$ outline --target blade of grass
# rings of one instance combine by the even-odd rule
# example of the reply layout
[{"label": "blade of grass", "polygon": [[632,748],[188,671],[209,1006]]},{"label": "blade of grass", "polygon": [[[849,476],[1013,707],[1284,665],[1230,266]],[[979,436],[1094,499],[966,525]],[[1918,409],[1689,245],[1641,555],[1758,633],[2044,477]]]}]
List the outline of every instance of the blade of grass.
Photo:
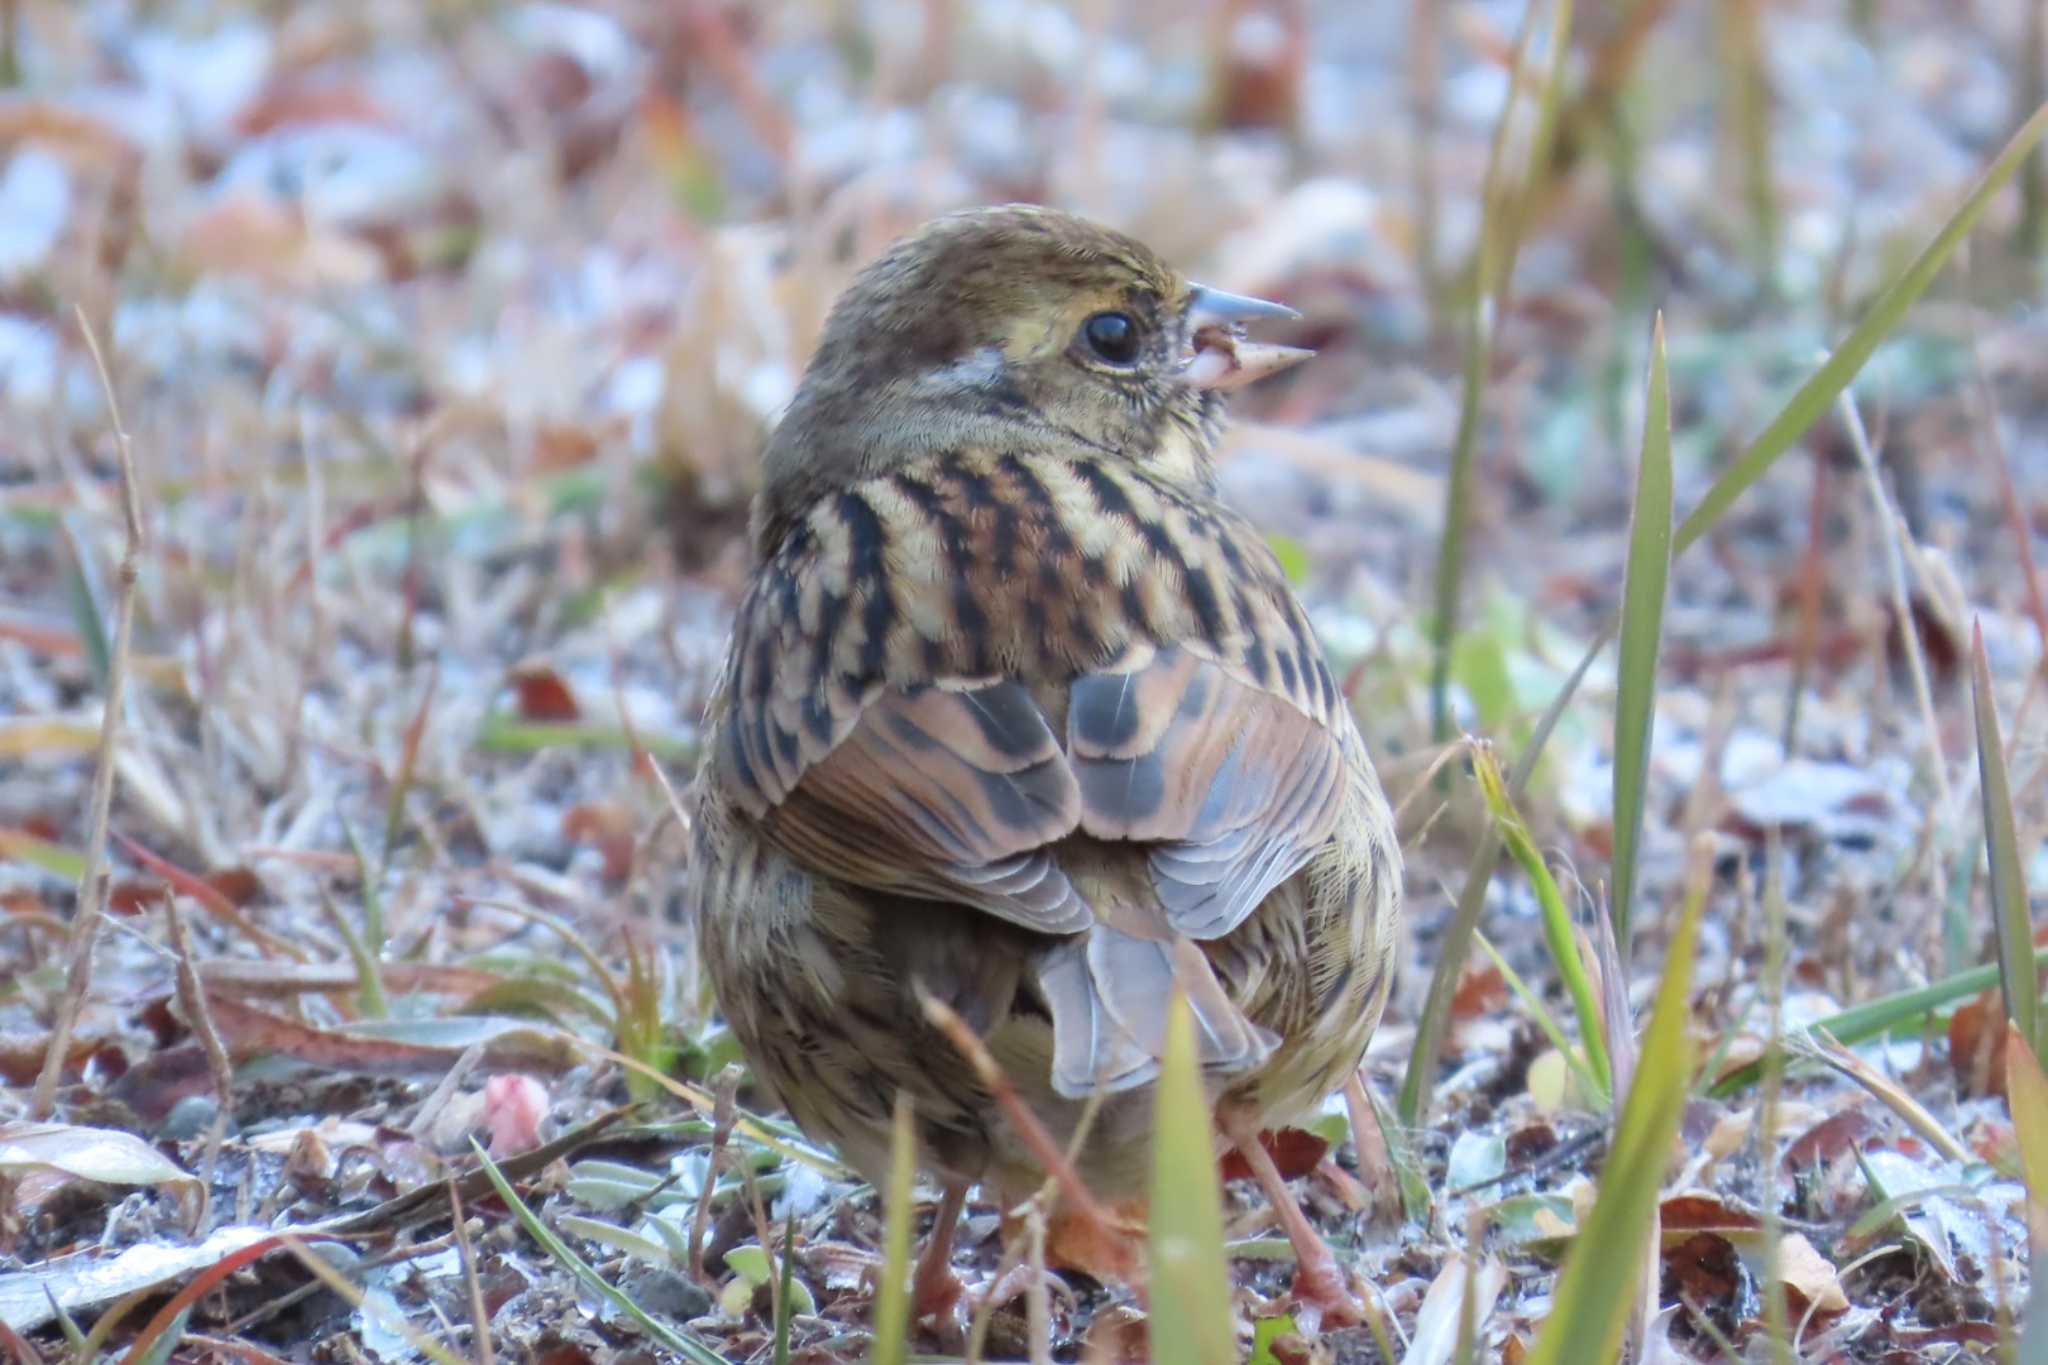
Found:
[{"label": "blade of grass", "polygon": [[1521,1001],[1549,1042],[1577,1075],[1587,1095],[1599,1095],[1601,1089],[1581,1049],[1574,1047],[1546,1007],[1484,934],[1479,932],[1475,937],[1511,990]]},{"label": "blade of grass", "polygon": [[1772,289],[1775,274],[1779,218],[1771,155],[1770,94],[1758,0],[1728,0],[1720,6],[1720,49],[1724,89],[1733,107],[1734,136],[1740,161],[1743,196],[1749,212],[1750,249],[1757,278],[1767,294]]},{"label": "blade of grass", "polygon": [[[1912,263],[1886,286],[1860,322],[1723,473],[1674,533],[1672,556],[1677,557],[1712,529],[1733,502],[1819,420],[1959,247],[1993,198],[2048,129],[2048,105],[2043,105],[2010,139],[1962,202]],[[1565,685],[1555,705],[1560,711],[1574,694],[1592,659],[1605,644],[1614,622],[1588,645],[1588,654]],[[1549,733],[1541,729],[1529,748],[1539,752]]]},{"label": "blade of grass", "polygon": [[357,976],[358,986],[358,1006],[365,1018],[384,1019],[389,1017],[388,1001],[383,990],[377,958],[327,891],[322,887],[319,896],[319,903],[329,922],[343,941]]},{"label": "blade of grass", "polygon": [[1900,637],[1921,719],[1929,766],[1936,787],[1940,811],[1944,816],[1953,805],[1947,762],[1941,746],[1941,730],[1935,714],[1923,644],[1911,610],[1903,555],[1899,545],[1903,524],[1886,491],[1875,454],[1856,405],[1853,389],[1846,386],[1837,401],[1841,419],[1864,477],[1883,547],[1892,611],[1899,624]]},{"label": "blade of grass", "polygon": [[2041,107],[2016,132],[1933,239],[1904,271],[1887,285],[1858,324],[1715,483],[1679,527],[1674,541],[1673,556],[1684,552],[1716,524],[1732,503],[1764,474],[1779,456],[1813,426],[1929,285],[2048,128],[2048,106]]},{"label": "blade of grass", "polygon": [[0,828],[0,861],[13,861],[35,867],[56,878],[75,883],[82,880],[87,864],[85,856],[77,851],[19,829]]},{"label": "blade of grass", "polygon": [[1167,1032],[1155,1098],[1154,1148],[1151,1176],[1149,1234],[1151,1314],[1148,1318],[1152,1359],[1198,1365],[1232,1365],[1238,1358],[1230,1310],[1231,1294],[1224,1249],[1223,1223],[1213,1124],[1199,1070],[1192,1013],[1178,989],[1169,1003]]},{"label": "blade of grass", "polygon": [[1613,1077],[1605,1042],[1602,1014],[1576,944],[1570,912],[1526,824],[1509,797],[1498,762],[1489,746],[1477,745],[1474,751],[1474,765],[1484,797],[1507,847],[1528,877],[1538,899],[1545,938],[1553,959],[1575,1006],[1583,1048],[1596,1085],[1596,1095],[1603,1099],[1611,1093]]},{"label": "blade of grass", "polygon": [[380,889],[381,874],[379,869],[373,867],[366,849],[352,822],[342,816],[340,822],[357,867],[362,896],[363,926],[360,947],[365,950],[372,961],[381,958],[387,939]]},{"label": "blade of grass", "polygon": [[379,874],[387,874],[404,820],[407,796],[413,784],[422,742],[440,678],[440,670],[437,663],[431,671],[418,708],[404,732],[397,768],[391,780],[386,808]]},{"label": "blade of grass", "polygon": [[[1998,982],[2001,968],[1995,962],[1970,969],[1924,986],[1856,1006],[1814,1023],[1811,1028],[1824,1031],[1844,1045],[1854,1045],[1916,1020],[1947,1004],[1975,996]],[[1715,1082],[1706,1092],[1714,1098],[1727,1098],[1762,1079],[1762,1063],[1744,1065]],[[2037,971],[2048,964],[2048,948],[2035,950],[2033,961]]]},{"label": "blade of grass", "polygon": [[2023,868],[2020,861],[2001,736],[1980,623],[1974,623],[1971,654],[1972,687],[1980,777],[1980,795],[1988,858],[1991,914],[1997,945],[2000,984],[2008,1017],[2038,1054],[2042,1047],[2039,974],[2030,959],[2033,939]]},{"label": "blade of grass", "polygon": [[1670,567],[1673,503],[1668,373],[1662,314],[1653,323],[1648,384],[1639,469],[1624,584],[1614,740],[1612,882],[1610,911],[1621,961],[1627,962],[1630,939],[1630,909],[1638,861],[1654,723],[1657,662]]},{"label": "blade of grass", "polygon": [[2028,1216],[2032,1243],[2036,1252],[2048,1247],[2048,1077],[2020,1032],[2008,1022],[2005,1046],[2008,1084],[2008,1102],[2015,1129],[2028,1197]]},{"label": "blade of grass", "polygon": [[[2021,127],[1921,254],[1885,288],[1864,318],[1715,483],[1674,534],[1671,554],[1675,558],[1714,526],[1730,505],[1816,422],[1954,253],[1993,197],[2048,128],[2048,106],[2043,106]],[[1401,1120],[1413,1125],[1428,1106],[1436,1059],[1448,1022],[1449,1005],[1501,846],[1490,830],[1475,849],[1418,1025],[1398,1103]],[[1619,623],[1617,617],[1596,634],[1518,760],[1514,792],[1519,795],[1524,773],[1533,769],[1554,726]],[[1752,1066],[1717,1084],[1713,1093],[1722,1094],[1754,1082],[1758,1069]],[[1447,666],[1449,637],[1438,634],[1446,643],[1439,667]],[[1975,989],[1980,990],[1993,978],[1987,975]]]},{"label": "blade of grass", "polygon": [[788,1200],[782,1245],[773,1352],[773,1365],[790,1365],[790,1332],[794,1311],[794,1242],[796,1222],[796,1199]]},{"label": "blade of grass", "polygon": [[911,1198],[915,1174],[915,1142],[909,1094],[899,1091],[893,1114],[890,1176],[885,1193],[884,1255],[881,1281],[874,1312],[874,1340],[869,1358],[874,1365],[902,1365],[906,1358],[910,1308],[909,1291],[912,1211]]},{"label": "blade of grass", "polygon": [[[2027,1194],[2030,1254],[2038,1258],[2048,1246],[2048,1077],[2022,1035],[2009,1022],[2006,1037],[2006,1071],[2010,1111],[2018,1141]],[[2032,1363],[2048,1359],[2048,1281],[2036,1274],[2030,1284],[2016,1360]]]},{"label": "blade of grass", "polygon": [[692,764],[699,753],[694,739],[673,735],[642,732],[630,735],[622,726],[588,723],[560,722],[525,722],[497,712],[484,718],[475,743],[486,752],[531,753],[558,747],[588,747],[632,750],[637,745],[657,758],[680,765]]},{"label": "blade of grass", "polygon": [[[1403,1125],[1419,1126],[1429,1107],[1435,1081],[1435,1067],[1449,1023],[1458,982],[1503,844],[1497,827],[1490,825],[1474,849],[1451,922],[1445,929],[1395,1108]],[[1519,801],[1552,732],[1590,667],[1613,634],[1611,624],[1597,635],[1538,721],[1514,768],[1508,790]]]},{"label": "blade of grass", "polygon": [[1598,1181],[1599,1194],[1568,1255],[1552,1296],[1551,1311],[1528,1358],[1529,1365],[1563,1365],[1567,1362],[1614,1360],[1645,1264],[1665,1169],[1670,1161],[1689,1087],[1693,1048],[1688,1033],[1693,963],[1699,924],[1698,907],[1688,904],[1674,933],[1636,1071],[1620,1116],[1609,1157]]}]

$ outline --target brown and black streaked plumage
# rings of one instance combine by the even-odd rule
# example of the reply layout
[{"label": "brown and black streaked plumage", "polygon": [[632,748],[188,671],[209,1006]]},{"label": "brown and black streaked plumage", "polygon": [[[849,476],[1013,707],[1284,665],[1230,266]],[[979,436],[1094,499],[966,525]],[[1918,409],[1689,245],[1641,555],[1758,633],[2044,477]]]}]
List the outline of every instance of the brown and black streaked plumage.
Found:
[{"label": "brown and black streaked plumage", "polygon": [[[1260,533],[1216,498],[1212,466],[1224,391],[1303,355],[1243,339],[1242,319],[1284,310],[1189,284],[1132,239],[1054,211],[1014,206],[942,218],[892,248],[840,298],[795,401],[768,448],[754,528],[759,557],[710,714],[692,874],[702,948],[724,1011],[754,1064],[803,1126],[879,1177],[896,1094],[912,1097],[926,1162],[950,1192],[919,1287],[942,1283],[946,1220],[975,1181],[1015,1198],[1043,1175],[949,1043],[925,1022],[919,989],[948,1002],[976,1030],[1057,1140],[1067,1140],[1092,1090],[1107,1095],[1078,1166],[1091,1187],[1112,1198],[1143,1187],[1153,1078],[1174,983],[1188,991],[1222,1123],[1236,1139],[1314,1106],[1356,1067],[1385,999],[1399,896],[1399,854],[1377,778],[1300,605]],[[1301,1247],[1305,1291],[1342,1312],[1345,1293],[1322,1246]],[[1290,1203],[1289,1232],[1314,1238]]]}]

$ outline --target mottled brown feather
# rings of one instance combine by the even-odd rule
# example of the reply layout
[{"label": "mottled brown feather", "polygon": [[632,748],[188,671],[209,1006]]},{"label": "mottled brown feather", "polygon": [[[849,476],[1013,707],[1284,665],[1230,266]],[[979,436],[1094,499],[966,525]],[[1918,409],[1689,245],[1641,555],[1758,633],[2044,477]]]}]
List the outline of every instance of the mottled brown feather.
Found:
[{"label": "mottled brown feather", "polygon": [[[1166,997],[1176,977],[1200,1007],[1206,1064],[1225,1073],[1256,1065],[1272,1046],[1200,967],[1172,953],[1173,935],[1215,940],[1231,932],[1326,839],[1339,813],[1344,758],[1325,667],[1271,551],[1235,516],[1109,462],[962,451],[859,484],[815,508],[743,603],[733,642],[732,708],[711,774],[786,853],[811,870],[879,891],[969,906],[1045,934],[1095,933],[1038,973],[1054,1021],[1060,1090],[1140,1085],[1152,1076]],[[1149,877],[1127,876],[1091,895],[1074,887],[1063,842],[1081,834],[1101,843],[1094,861],[1142,858]],[[1088,657],[1070,630],[1020,628],[1057,618],[1095,586]],[[1104,530],[1077,538],[1060,519],[1063,501]],[[1031,569],[977,577],[958,572],[970,558]],[[1074,993],[1076,964],[1086,966],[1087,1000]]]},{"label": "mottled brown feather", "polygon": [[[941,220],[891,250],[844,296],[766,459],[754,530],[762,559],[736,614],[731,652],[710,708],[690,878],[701,944],[725,1013],[756,1067],[804,1126],[873,1176],[885,1169],[891,1108],[899,1092],[913,1099],[925,1160],[950,1180],[993,1179],[1009,1199],[1037,1184],[1038,1167],[917,1003],[928,992],[959,1011],[1061,1143],[1094,1114],[1080,1169],[1106,1195],[1141,1186],[1166,1003],[1177,987],[1190,1000],[1218,1100],[1279,1120],[1319,1101],[1358,1060],[1386,999],[1400,860],[1378,781],[1300,605],[1257,529],[1217,500],[1209,461],[1222,418],[1218,398],[1185,383],[1190,286],[1135,242],[1051,211],[1009,207]],[[1127,310],[1148,337],[1144,361],[1118,373],[1073,352],[1081,322],[1103,306]]]}]

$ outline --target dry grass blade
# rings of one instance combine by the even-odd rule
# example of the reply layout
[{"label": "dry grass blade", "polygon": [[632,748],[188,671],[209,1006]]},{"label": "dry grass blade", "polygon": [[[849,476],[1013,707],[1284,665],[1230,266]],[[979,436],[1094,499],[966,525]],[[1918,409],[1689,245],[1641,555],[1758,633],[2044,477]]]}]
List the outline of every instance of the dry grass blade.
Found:
[{"label": "dry grass blade", "polygon": [[1947,1159],[1966,1166],[1972,1159],[1968,1149],[1923,1105],[1897,1083],[1850,1050],[1819,1026],[1786,1037],[1787,1051],[1825,1064],[1859,1085],[1886,1106]]},{"label": "dry grass blade", "polygon": [[[200,1041],[215,1088],[216,1111],[209,1130],[199,1176],[203,1206],[210,1198],[213,1178],[226,1127],[234,1102],[232,1062],[210,1015],[189,933],[174,898],[165,900],[166,921],[174,947],[176,992],[189,1026]],[[203,1224],[203,1210],[195,1219],[195,1234]]]},{"label": "dry grass blade", "polygon": [[99,376],[113,433],[121,485],[124,544],[118,575],[115,641],[107,668],[105,696],[90,799],[84,873],[79,886],[65,988],[58,998],[48,1048],[29,1103],[32,1117],[45,1118],[53,1111],[55,1092],[80,1011],[91,986],[93,955],[102,923],[109,883],[106,848],[116,763],[116,745],[125,703],[125,690],[131,649],[135,595],[144,537],[133,451],[108,365],[95,332],[81,307],[75,314]]},{"label": "dry grass blade", "polygon": [[1653,323],[1644,425],[1624,587],[1614,739],[1612,888],[1610,910],[1621,960],[1626,963],[1630,938],[1630,917],[1645,810],[1657,684],[1656,672],[1671,559],[1673,488],[1668,372],[1662,314]]},{"label": "dry grass blade", "polygon": [[1897,622],[1928,750],[1928,761],[1940,800],[1939,813],[1944,816],[1952,809],[1951,787],[1929,680],[1929,672],[1920,633],[1914,624],[1899,536],[1893,528],[1903,526],[1885,490],[1875,454],[1855,402],[1852,387],[1845,387],[1837,401],[1842,421],[1862,472],[1880,530],[1879,539],[1883,547],[1892,611]]},{"label": "dry grass blade", "polygon": [[1617,1354],[1657,1217],[1659,1194],[1690,1087],[1693,1051],[1688,1033],[1693,963],[1699,928],[1699,906],[1689,903],[1674,933],[1650,1022],[1642,1041],[1639,1064],[1627,1094],[1593,1208],[1578,1233],[1553,1292],[1551,1313],[1527,1359],[1530,1365],[1564,1365],[1568,1362],[1613,1360]]},{"label": "dry grass blade", "polygon": [[1192,1012],[1178,990],[1169,1004],[1167,1033],[1155,1098],[1149,1224],[1151,1313],[1148,1324],[1153,1359],[1197,1365],[1232,1365],[1238,1358],[1230,1311],[1231,1294],[1224,1248],[1221,1196],[1211,1118],[1198,1064]]},{"label": "dry grass blade", "polygon": [[2038,1054],[2042,1049],[2039,973],[2032,960],[2033,935],[2023,864],[2020,860],[2009,783],[1981,625],[1974,625],[1971,652],[1972,689],[1980,776],[1980,794],[1989,867],[1989,892],[2000,967],[1999,977],[2007,1016]]}]

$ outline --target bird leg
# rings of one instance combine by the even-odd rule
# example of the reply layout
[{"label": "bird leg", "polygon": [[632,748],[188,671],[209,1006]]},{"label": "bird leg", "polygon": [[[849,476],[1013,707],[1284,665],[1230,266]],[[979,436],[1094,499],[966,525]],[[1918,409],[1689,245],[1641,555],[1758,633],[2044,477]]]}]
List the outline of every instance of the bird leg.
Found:
[{"label": "bird leg", "polygon": [[915,1317],[921,1318],[956,1308],[965,1294],[965,1286],[952,1269],[951,1262],[957,1228],[964,1211],[969,1185],[950,1181],[945,1183],[938,1211],[915,1268],[912,1284],[912,1299]]},{"label": "bird leg", "polygon": [[1316,1322],[1303,1325],[1309,1329],[1368,1323],[1368,1312],[1351,1291],[1348,1278],[1287,1187],[1285,1179],[1259,1139],[1256,1124],[1242,1115],[1223,1112],[1218,1117],[1228,1136],[1241,1153],[1270,1202],[1293,1249],[1297,1265],[1292,1294],[1301,1306],[1316,1317]]},{"label": "bird leg", "polygon": [[930,1320],[937,1335],[951,1347],[964,1342],[972,1319],[985,1308],[996,1309],[1023,1293],[1035,1277],[1029,1266],[1012,1265],[980,1289],[970,1290],[951,1265],[957,1229],[965,1207],[969,1185],[951,1182],[945,1183],[939,1209],[918,1260],[912,1279],[913,1317],[919,1321]]}]

